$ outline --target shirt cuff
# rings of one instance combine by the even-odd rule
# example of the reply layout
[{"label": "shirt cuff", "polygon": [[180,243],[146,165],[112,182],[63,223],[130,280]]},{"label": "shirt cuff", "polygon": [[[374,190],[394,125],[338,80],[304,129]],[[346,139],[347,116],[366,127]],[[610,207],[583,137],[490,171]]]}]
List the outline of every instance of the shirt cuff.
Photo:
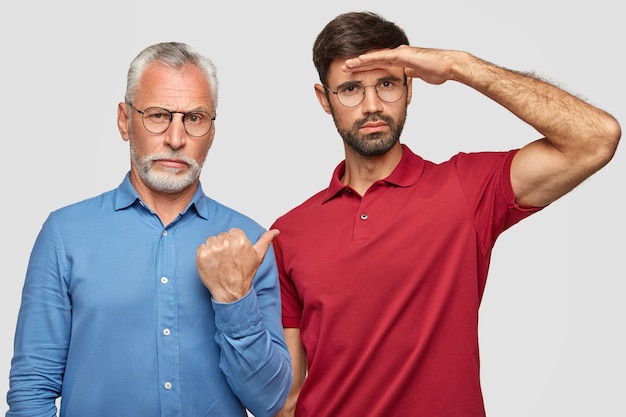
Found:
[{"label": "shirt cuff", "polygon": [[255,330],[262,318],[258,304],[256,291],[252,288],[245,296],[240,299],[230,303],[221,303],[212,299],[212,303],[215,313],[215,322],[218,330],[228,334],[241,336],[246,333],[246,330],[251,329]]}]

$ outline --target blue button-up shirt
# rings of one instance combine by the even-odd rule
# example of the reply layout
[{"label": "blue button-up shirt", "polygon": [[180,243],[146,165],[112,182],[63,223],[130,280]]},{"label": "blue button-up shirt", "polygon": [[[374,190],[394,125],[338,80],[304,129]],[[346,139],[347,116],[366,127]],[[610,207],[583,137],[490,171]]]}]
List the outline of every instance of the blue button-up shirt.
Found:
[{"label": "blue button-up shirt", "polygon": [[60,417],[245,416],[247,407],[256,417],[272,416],[280,409],[290,388],[291,367],[280,320],[280,298],[274,255],[271,247],[256,275],[251,291],[240,300],[228,304],[217,303],[200,280],[195,265],[196,248],[209,237],[234,227],[243,229],[253,243],[265,230],[249,218],[207,197],[199,186],[189,206],[170,224],[164,227],[158,216],[142,203],[127,177],[117,189],[50,213],[37,238],[28,265],[18,320],[7,401],[10,407],[6,417],[35,417],[56,415],[55,399],[61,395]]}]

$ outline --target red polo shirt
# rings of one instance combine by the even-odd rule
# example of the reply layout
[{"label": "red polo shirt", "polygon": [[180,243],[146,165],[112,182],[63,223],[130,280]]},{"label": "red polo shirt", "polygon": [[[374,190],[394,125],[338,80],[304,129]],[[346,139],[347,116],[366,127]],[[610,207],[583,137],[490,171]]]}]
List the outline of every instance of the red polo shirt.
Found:
[{"label": "red polo shirt", "polygon": [[378,417],[472,417],[485,416],[479,377],[478,330],[478,311],[486,280],[492,248],[499,234],[538,209],[522,209],[515,204],[510,181],[510,164],[515,152],[461,153],[441,164],[425,161],[404,146],[403,158],[389,177],[373,184],[363,197],[340,182],[344,169],[344,161],[336,168],[329,187],[278,219],[273,226],[282,232],[274,242],[280,277],[284,327],[299,327],[308,360],[308,375],[298,401],[296,417]]}]

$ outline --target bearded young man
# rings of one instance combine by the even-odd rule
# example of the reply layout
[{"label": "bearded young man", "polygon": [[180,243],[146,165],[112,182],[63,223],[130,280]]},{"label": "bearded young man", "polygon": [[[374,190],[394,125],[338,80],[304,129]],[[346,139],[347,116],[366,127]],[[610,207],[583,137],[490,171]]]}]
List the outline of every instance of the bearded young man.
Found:
[{"label": "bearded young man", "polygon": [[[335,169],[328,187],[278,219],[272,227],[281,230],[274,244],[281,284],[283,324],[294,370],[294,384],[281,416],[312,417],[362,416],[375,417],[481,417],[485,415],[480,382],[478,343],[478,312],[495,241],[503,231],[555,201],[609,162],[615,151],[622,131],[614,117],[539,79],[495,66],[466,52],[429,49],[411,46],[403,30],[375,13],[344,13],[331,21],[318,36],[313,46],[313,60],[321,80],[314,88],[322,108],[331,115],[344,144],[345,158]],[[424,160],[399,141],[415,79],[436,85],[449,81],[460,82],[499,103],[544,136],[519,149],[497,152],[459,153],[441,164]]]}]

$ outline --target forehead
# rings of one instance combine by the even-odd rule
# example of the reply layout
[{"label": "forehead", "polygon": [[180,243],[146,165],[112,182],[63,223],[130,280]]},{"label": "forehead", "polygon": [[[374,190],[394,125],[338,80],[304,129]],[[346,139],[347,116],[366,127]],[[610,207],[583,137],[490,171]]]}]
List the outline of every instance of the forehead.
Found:
[{"label": "forehead", "polygon": [[159,63],[152,63],[146,67],[141,77],[135,96],[136,102],[143,101],[145,105],[165,107],[173,109],[183,107],[213,107],[211,89],[206,77],[202,71],[194,65],[188,64],[180,68],[172,68]]},{"label": "forehead", "polygon": [[353,72],[345,72],[341,69],[346,59],[335,59],[330,66],[327,75],[327,81],[330,87],[338,86],[343,83],[352,81],[367,84],[374,83],[379,80],[391,76],[393,76],[403,80],[404,74],[404,69],[400,67],[380,68],[363,71]]}]

